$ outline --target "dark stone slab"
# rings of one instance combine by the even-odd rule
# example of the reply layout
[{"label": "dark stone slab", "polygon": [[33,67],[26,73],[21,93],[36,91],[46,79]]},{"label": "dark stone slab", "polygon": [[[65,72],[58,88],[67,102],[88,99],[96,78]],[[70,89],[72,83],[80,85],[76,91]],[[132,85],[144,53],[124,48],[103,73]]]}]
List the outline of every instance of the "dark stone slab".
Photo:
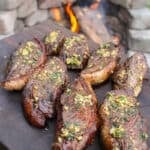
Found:
[{"label": "dark stone slab", "polygon": [[[55,131],[55,119],[48,121],[46,129],[39,129],[35,128],[28,124],[24,117],[22,109],[22,99],[21,92],[10,92],[0,89],[0,150],[5,150],[9,149],[10,150],[50,150],[52,143],[54,139]],[[24,42],[35,37],[42,39],[46,34],[50,30],[58,29],[62,30],[65,35],[68,36],[71,34],[68,30],[53,23],[49,21],[40,25],[34,26],[22,33],[17,34],[0,41],[0,79],[2,80],[4,77],[5,70],[8,60],[9,62],[9,57],[14,50],[19,46],[21,42]],[[141,104],[141,108],[142,112],[146,119],[149,130],[150,132],[150,96],[149,92],[150,84],[150,76],[148,75],[146,80],[144,81],[144,85],[143,90],[139,97]],[[94,88],[100,104],[101,103],[107,91],[111,90],[111,83],[109,79],[108,81],[101,85]],[[92,145],[87,148],[89,150],[102,150],[102,145],[99,139],[101,138],[97,134],[95,141]],[[68,72],[73,81],[73,79],[78,76],[78,72]],[[91,50],[95,49],[96,45],[89,41],[89,45]]]}]

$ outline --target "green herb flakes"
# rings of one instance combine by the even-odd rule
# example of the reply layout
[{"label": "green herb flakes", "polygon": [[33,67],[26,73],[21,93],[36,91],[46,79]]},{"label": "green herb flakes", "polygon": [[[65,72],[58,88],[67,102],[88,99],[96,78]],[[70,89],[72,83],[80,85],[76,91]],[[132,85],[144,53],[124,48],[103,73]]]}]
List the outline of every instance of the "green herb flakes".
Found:
[{"label": "green herb flakes", "polygon": [[50,78],[53,80],[59,79],[61,76],[61,72],[52,72],[54,73],[50,74]]},{"label": "green herb flakes", "polygon": [[47,44],[55,42],[57,39],[59,34],[58,31],[52,31],[45,39],[45,43]]},{"label": "green herb flakes", "polygon": [[93,104],[91,99],[92,97],[92,95],[89,95],[85,96],[78,93],[75,95],[74,101],[75,99],[75,104],[80,107],[82,106],[83,107],[87,106],[85,105],[92,106]]},{"label": "green herb flakes", "polygon": [[64,126],[61,130],[61,134],[60,137],[65,138],[67,140],[71,141],[75,139],[79,141],[82,140],[82,132],[80,128],[80,125],[76,123],[72,123],[68,122],[67,123],[66,122]]},{"label": "green herb flakes", "polygon": [[144,132],[143,132],[141,133],[140,134],[140,138],[144,141],[148,139],[148,134]]},{"label": "green herb flakes", "polygon": [[123,138],[125,135],[125,131],[123,127],[122,126],[116,127],[113,126],[110,130],[110,134],[115,138]]},{"label": "green herb flakes", "polygon": [[81,65],[81,63],[80,56],[78,55],[74,55],[70,57],[69,56],[66,60],[66,63],[69,65],[77,65],[77,66]]}]

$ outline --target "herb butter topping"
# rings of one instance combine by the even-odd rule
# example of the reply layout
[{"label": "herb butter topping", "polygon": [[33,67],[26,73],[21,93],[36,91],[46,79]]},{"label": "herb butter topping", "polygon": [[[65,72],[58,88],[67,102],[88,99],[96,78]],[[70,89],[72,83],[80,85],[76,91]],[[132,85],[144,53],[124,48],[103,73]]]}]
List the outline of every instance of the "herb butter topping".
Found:
[{"label": "herb butter topping", "polygon": [[85,37],[82,35],[78,36],[74,36],[66,38],[64,45],[64,47],[68,50],[77,44],[78,43],[79,44],[81,44],[79,43],[84,41],[85,43]]},{"label": "herb butter topping", "polygon": [[92,73],[99,71],[103,69],[109,65],[109,64],[114,62],[118,56],[119,49],[118,47],[114,47],[116,46],[112,43],[108,43],[104,44],[100,45],[100,46],[97,50],[93,51],[91,56],[90,57],[88,61],[87,67],[82,71],[83,74]]},{"label": "herb butter topping", "polygon": [[40,68],[39,70],[35,72],[29,82],[29,83],[33,85],[31,86],[33,93],[33,102],[35,103],[35,107],[38,107],[38,104],[39,100],[49,100],[50,102],[50,98],[49,95],[53,93],[55,89],[60,87],[61,86],[65,83],[65,78],[66,74],[64,66],[59,58],[54,57],[54,58],[49,59],[45,65],[44,68]]},{"label": "herb butter topping", "polygon": [[[130,117],[132,117],[136,115],[137,115],[138,111],[137,109],[138,103],[133,101],[132,98],[127,97],[123,95],[117,95],[117,96],[111,93],[108,93],[107,96],[108,101],[109,101],[107,106],[106,106],[109,111],[113,111],[113,113],[111,113],[109,117],[110,117],[113,122],[115,119],[115,124],[119,124],[118,125],[121,123],[127,122]],[[119,111],[120,115],[116,117],[116,113],[117,115]]]},{"label": "herb butter topping", "polygon": [[45,39],[45,44],[47,44],[51,43],[56,42],[57,39],[59,34],[59,31],[53,31],[49,33],[49,34]]},{"label": "herb butter topping", "polygon": [[66,59],[66,62],[69,66],[69,64],[72,65],[78,65],[76,66],[81,65],[81,63],[82,63],[80,59],[80,55],[74,54],[74,55]]},{"label": "herb butter topping", "polygon": [[118,53],[118,52],[115,47],[112,49],[112,43],[105,43],[107,44],[102,44],[98,50],[96,52],[99,56],[100,57],[116,57]]},{"label": "herb butter topping", "polygon": [[126,141],[125,144],[127,148],[127,150],[130,150],[136,148],[139,143],[143,144],[143,140],[145,142],[148,137],[147,133],[145,131],[143,119],[139,116],[139,112],[138,107],[139,103],[136,100],[136,99],[130,96],[124,95],[123,93],[118,94],[111,92],[109,92],[106,97],[106,100],[104,106],[104,110],[105,114],[109,121],[110,126],[109,129],[109,134],[113,137],[111,138],[115,138],[117,142],[114,142],[113,144],[113,148],[114,150],[119,149],[123,146],[122,143],[122,142]]},{"label": "herb butter topping", "polygon": [[[13,70],[13,73],[11,73],[12,75],[16,73],[17,73],[17,76],[26,74],[29,70],[34,68],[38,66],[38,61],[39,61],[42,54],[42,50],[40,49],[38,44],[32,41],[29,41],[27,42],[19,49],[14,53],[11,65],[11,69]],[[19,70],[20,74],[18,74],[18,70]]]},{"label": "herb butter topping", "polygon": [[89,50],[88,45],[84,36],[80,35],[79,36],[75,36],[67,37],[65,40],[63,47],[63,51],[65,59],[66,64],[72,68],[80,68],[80,67],[82,68],[83,61],[87,59],[89,56]]},{"label": "herb butter topping", "polygon": [[84,95],[77,93],[76,94],[74,100],[75,101],[75,105],[77,105],[79,107],[84,107],[88,105],[91,106],[93,105],[92,100],[92,95]]},{"label": "herb butter topping", "polygon": [[120,127],[114,127],[114,126],[110,129],[110,133],[113,137],[118,138],[123,138],[125,134],[125,129],[123,127],[119,126]]},{"label": "herb butter topping", "polygon": [[80,126],[82,125],[75,123],[67,122],[63,125],[65,126],[61,129],[61,133],[59,137],[58,136],[58,141],[61,142],[62,142],[62,138],[67,139],[65,140],[71,141],[76,139],[78,141],[82,140],[82,134],[83,134],[81,129]]}]

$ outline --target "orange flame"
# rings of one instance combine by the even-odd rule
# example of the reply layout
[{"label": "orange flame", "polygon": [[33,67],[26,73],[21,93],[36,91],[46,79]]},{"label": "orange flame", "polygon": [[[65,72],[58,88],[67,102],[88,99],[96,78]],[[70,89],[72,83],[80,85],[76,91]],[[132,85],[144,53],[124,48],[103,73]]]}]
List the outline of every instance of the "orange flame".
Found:
[{"label": "orange flame", "polygon": [[71,28],[70,28],[72,32],[79,32],[79,25],[76,17],[75,16],[71,7],[71,3],[68,3],[65,8],[66,12],[68,15],[70,19],[71,24]]}]

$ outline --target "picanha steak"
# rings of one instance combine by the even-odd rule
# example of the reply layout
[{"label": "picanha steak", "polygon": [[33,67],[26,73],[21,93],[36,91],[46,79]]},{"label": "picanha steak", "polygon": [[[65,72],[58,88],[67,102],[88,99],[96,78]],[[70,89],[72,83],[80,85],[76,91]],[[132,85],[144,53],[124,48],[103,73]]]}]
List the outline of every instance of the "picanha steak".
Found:
[{"label": "picanha steak", "polygon": [[143,118],[140,114],[139,109],[139,102],[132,95],[131,97],[131,93],[127,93],[127,91],[121,90],[113,90],[115,91],[108,92],[104,101],[100,107],[100,109],[99,113],[101,125],[101,137],[103,141],[105,150],[148,150],[147,142],[146,142],[148,137]]},{"label": "picanha steak", "polygon": [[113,72],[117,65],[117,61],[119,60],[120,55],[120,51],[119,46],[117,46],[114,44],[110,42],[100,45],[100,46],[97,50],[93,51],[92,55],[90,57],[87,65],[85,69],[81,72],[81,76],[87,81],[91,84],[96,85],[94,84],[99,84],[107,80]]},{"label": "picanha steak", "polygon": [[47,59],[46,52],[44,47],[42,43],[36,40],[32,40],[34,41],[28,41],[20,46],[20,48],[14,52],[9,63],[8,68],[6,79],[0,83],[1,87],[2,87],[8,90],[21,90],[25,85],[29,78],[31,73],[37,68],[41,65],[44,64]]},{"label": "picanha steak", "polygon": [[64,34],[59,30],[56,30],[49,32],[44,39],[44,43],[46,47],[48,54],[49,55],[55,55],[59,54],[62,49],[62,48],[65,38]]},{"label": "picanha steak", "polygon": [[77,78],[73,83],[69,85],[61,97],[60,102],[57,107],[57,123],[56,136],[56,140],[54,144],[53,145],[53,149],[56,150],[81,150],[85,148],[89,144],[92,142],[98,127],[97,107],[98,103],[94,92],[90,84],[87,83],[84,79],[80,78]]},{"label": "picanha steak", "polygon": [[51,118],[54,116],[55,110],[55,105],[67,83],[68,79],[67,71],[66,66],[61,59],[60,59],[56,57],[52,57],[54,58],[49,58],[49,60],[40,68],[33,73],[29,80],[24,89],[23,94],[24,99],[23,104],[25,115],[30,123],[35,126],[38,127],[43,127],[45,126],[45,122],[47,118]]},{"label": "picanha steak", "polygon": [[147,62],[145,56],[141,53],[136,53],[128,59],[127,60],[125,63],[120,66],[119,65],[114,73],[113,78],[114,85],[114,89],[123,89],[132,91],[133,94],[132,95],[136,97],[138,96],[142,89],[143,80],[148,68]]},{"label": "picanha steak", "polygon": [[83,69],[83,68],[86,64],[89,57],[89,49],[88,44],[86,38],[82,35],[77,35],[75,36],[76,35],[65,38],[64,44],[63,45],[63,49],[62,53],[61,53],[68,68],[71,69]]}]

